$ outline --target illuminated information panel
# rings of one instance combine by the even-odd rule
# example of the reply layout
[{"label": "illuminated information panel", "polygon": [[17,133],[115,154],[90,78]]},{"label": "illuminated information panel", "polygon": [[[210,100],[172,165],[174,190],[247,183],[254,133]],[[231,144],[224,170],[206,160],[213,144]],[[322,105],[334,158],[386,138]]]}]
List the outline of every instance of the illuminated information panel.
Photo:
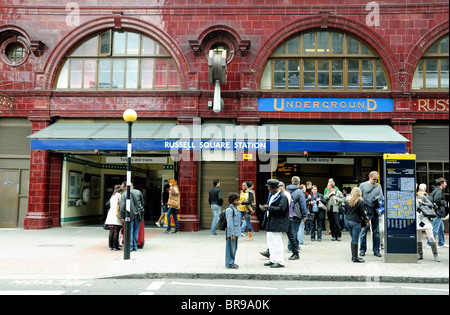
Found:
[{"label": "illuminated information panel", "polygon": [[391,262],[406,263],[417,262],[416,209],[415,177],[416,161],[416,156],[412,154],[384,154],[384,172],[385,178],[384,187],[386,204],[385,217],[385,262]]}]

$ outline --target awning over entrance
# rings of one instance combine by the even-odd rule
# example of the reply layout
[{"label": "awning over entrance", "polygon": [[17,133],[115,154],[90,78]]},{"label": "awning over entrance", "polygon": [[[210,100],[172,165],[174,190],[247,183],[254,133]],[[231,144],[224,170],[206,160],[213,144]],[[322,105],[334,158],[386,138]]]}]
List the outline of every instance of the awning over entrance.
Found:
[{"label": "awning over entrance", "polygon": [[[133,150],[161,150],[165,151],[176,149],[210,150],[214,149],[231,150],[264,150],[268,152],[271,150],[284,151],[345,152],[398,153],[406,152],[405,143],[410,141],[398,133],[388,125],[280,125],[240,126],[223,124],[190,126],[171,124],[134,123],[133,128]],[[56,123],[30,136],[31,140],[31,149],[50,150],[127,150],[127,123]]]}]

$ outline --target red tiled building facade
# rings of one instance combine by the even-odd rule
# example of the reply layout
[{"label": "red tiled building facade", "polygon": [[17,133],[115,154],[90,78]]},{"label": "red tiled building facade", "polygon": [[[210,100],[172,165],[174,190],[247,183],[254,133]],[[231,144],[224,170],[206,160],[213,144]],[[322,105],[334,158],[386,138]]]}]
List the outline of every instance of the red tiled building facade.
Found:
[{"label": "red tiled building facade", "polygon": [[[0,137],[9,137],[11,122],[21,121],[31,129],[29,135],[59,122],[91,122],[115,121],[123,124],[122,116],[124,109],[133,108],[138,114],[138,121],[192,125],[193,119],[200,118],[201,123],[252,126],[267,124],[387,125],[406,138],[405,152],[420,154],[414,138],[422,130],[447,130],[444,138],[448,144],[448,63],[449,5],[447,1],[395,1],[371,2],[354,0],[332,1],[256,0],[90,1],[26,1],[0,0],[0,91],[3,105],[0,109]],[[26,229],[43,229],[62,225],[62,208],[70,204],[63,196],[67,189],[63,182],[65,155],[87,154],[74,150],[31,149],[20,155],[29,161],[28,200],[19,197],[19,202],[28,204],[11,220]],[[195,231],[201,227],[201,185],[211,186],[210,182],[203,183],[202,161],[187,159],[176,163],[176,175],[182,196],[180,218],[182,230]],[[261,110],[258,103],[262,99],[270,99],[272,103],[286,99],[298,99],[299,107],[311,98],[311,108],[322,99],[346,100],[355,99],[393,99],[393,111]],[[214,87],[209,83],[208,52],[225,48],[228,54],[227,84],[222,86],[223,109],[217,114],[209,106],[214,96]],[[248,157],[236,163],[236,191],[242,181],[260,182],[266,178],[258,173],[258,159]],[[446,143],[446,160],[417,156],[427,183],[433,175],[431,163],[441,163],[440,176],[448,175],[448,147]],[[14,145],[4,141],[0,150],[0,161],[11,164],[17,154],[13,152]],[[358,164],[360,168],[377,166],[378,156],[372,165]],[[307,177],[300,174],[303,182]]]}]

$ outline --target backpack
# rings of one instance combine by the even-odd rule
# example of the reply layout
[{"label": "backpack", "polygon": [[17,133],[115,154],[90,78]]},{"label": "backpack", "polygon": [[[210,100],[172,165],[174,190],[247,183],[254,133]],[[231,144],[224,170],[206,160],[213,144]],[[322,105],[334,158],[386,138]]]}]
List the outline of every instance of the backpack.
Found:
[{"label": "backpack", "polygon": [[227,226],[226,213],[226,209],[219,214],[219,216],[218,225],[219,229],[223,231],[226,230]]},{"label": "backpack", "polygon": [[[223,210],[219,215],[218,224],[219,230],[224,231],[225,231],[227,227],[226,210]],[[235,210],[231,209],[233,212],[233,218],[235,215],[234,211]]]}]

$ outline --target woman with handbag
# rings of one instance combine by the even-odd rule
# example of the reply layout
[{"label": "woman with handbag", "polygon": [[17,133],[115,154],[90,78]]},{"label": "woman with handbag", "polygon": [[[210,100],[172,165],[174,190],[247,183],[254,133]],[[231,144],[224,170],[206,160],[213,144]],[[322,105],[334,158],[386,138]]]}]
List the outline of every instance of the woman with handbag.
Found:
[{"label": "woman with handbag", "polygon": [[364,259],[358,257],[358,244],[361,232],[362,224],[366,225],[369,220],[370,220],[366,213],[361,191],[358,187],[354,187],[351,192],[349,198],[345,202],[346,221],[345,224],[352,238],[351,245],[352,261],[356,263],[363,263]]},{"label": "woman with handbag", "polygon": [[168,180],[168,182],[170,187],[169,190],[169,198],[167,203],[168,207],[167,214],[167,220],[168,224],[167,228],[166,233],[172,233],[171,228],[171,219],[170,217],[172,216],[175,223],[175,229],[174,234],[179,232],[179,225],[177,217],[178,211],[180,208],[180,194],[178,186],[175,179],[172,178]]},{"label": "woman with handbag", "polygon": [[246,226],[248,230],[248,237],[247,241],[253,241],[253,235],[254,231],[251,224],[251,216],[254,212],[255,198],[253,191],[250,190],[252,184],[248,182],[242,182],[242,189],[240,193],[240,205],[237,207],[240,212],[241,218],[241,222],[243,217],[244,220],[241,226],[241,236],[245,236],[244,231]]},{"label": "woman with handbag", "polygon": [[317,186],[313,184],[311,191],[311,195],[308,196],[306,203],[309,208],[309,212],[314,214],[312,225],[311,234],[311,241],[315,241],[315,233],[317,227],[317,234],[319,243],[322,241],[322,222],[325,216],[326,207],[323,202],[324,198],[323,195],[317,192]]},{"label": "woman with handbag", "polygon": [[430,217],[424,214],[429,212],[433,212],[433,206],[432,202],[428,199],[426,191],[426,184],[420,184],[417,194],[416,203],[416,208],[417,238],[417,246],[418,260],[422,260],[423,258],[422,233],[424,231],[425,231],[431,247],[434,258],[436,262],[440,262],[437,250],[437,246],[435,238],[433,234],[433,228],[432,223]]},{"label": "woman with handbag", "polygon": [[109,227],[109,246],[110,250],[114,250],[115,251],[120,250],[119,243],[119,234],[123,224],[120,218],[120,201],[123,190],[120,185],[115,185],[113,193],[109,201],[110,209],[109,209],[105,223],[105,225]]}]

